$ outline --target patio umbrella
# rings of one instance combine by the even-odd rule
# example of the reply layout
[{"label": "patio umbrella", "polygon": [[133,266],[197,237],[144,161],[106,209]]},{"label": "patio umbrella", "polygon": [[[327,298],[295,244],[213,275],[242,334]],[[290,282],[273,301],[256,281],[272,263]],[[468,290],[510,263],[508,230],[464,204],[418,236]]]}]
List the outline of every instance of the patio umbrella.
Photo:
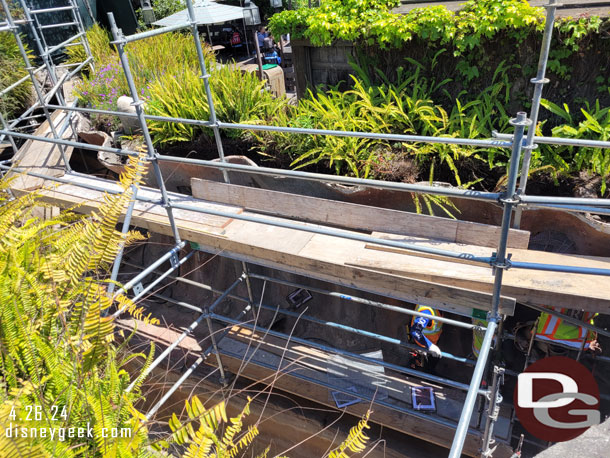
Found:
[{"label": "patio umbrella", "polygon": [[[195,19],[198,24],[205,25],[221,23],[239,19],[243,21],[244,17],[243,8],[221,4],[208,0],[194,2],[194,7]],[[189,21],[187,8],[176,13],[152,23],[157,26],[170,26]]]}]

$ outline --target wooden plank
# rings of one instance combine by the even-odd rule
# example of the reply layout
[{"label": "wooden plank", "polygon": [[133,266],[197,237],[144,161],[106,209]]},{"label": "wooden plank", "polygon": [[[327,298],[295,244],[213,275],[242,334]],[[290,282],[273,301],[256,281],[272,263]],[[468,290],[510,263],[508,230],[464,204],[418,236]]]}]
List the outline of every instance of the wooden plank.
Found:
[{"label": "wooden plank", "polygon": [[[504,273],[502,293],[515,298],[520,302],[588,310],[605,313],[609,310],[607,292],[599,286],[607,283],[607,277],[590,275],[574,274],[517,269],[509,269]],[[487,292],[492,292],[494,278],[490,267],[461,264],[431,256],[422,255],[411,251],[375,246],[374,249],[384,253],[382,257],[360,256],[351,265],[422,280]],[[566,255],[528,250],[514,249],[510,251],[513,261],[546,263],[567,266],[593,267],[610,269],[610,258]],[[466,251],[475,255],[489,256],[492,251],[479,247],[470,246]],[[409,241],[401,236],[389,236],[393,239]],[[434,246],[443,248],[442,244]]]},{"label": "wooden plank", "polygon": [[[263,224],[237,220],[227,222],[195,211],[178,215],[177,224],[183,239],[195,242],[204,250],[241,260],[405,301],[421,303],[470,316],[477,310],[490,311],[493,277],[490,268],[367,249],[365,243],[338,237],[315,234],[302,230],[282,229]],[[501,313],[512,314],[517,296],[521,302],[589,310],[604,313],[610,309],[610,301],[605,286],[608,282],[606,277],[541,272],[510,269],[505,276],[506,281],[502,291],[507,297],[501,299]],[[610,268],[609,259],[514,250],[516,260],[531,260],[568,265],[585,265]],[[136,212],[133,223],[159,233],[171,235],[168,219],[162,212],[155,214],[161,206],[154,205],[155,211]],[[61,187],[47,192],[48,201],[58,206],[73,205],[86,199],[90,209],[95,207],[102,194],[85,199],[82,188],[69,188],[69,194],[58,192]],[[240,212],[242,208],[210,203],[179,194],[170,193],[171,198],[207,208],[223,208],[228,212]],[[83,180],[103,186],[117,186],[108,180],[70,175],[65,176],[77,185]],[[159,190],[143,188],[153,196],[160,199]],[[455,251],[463,251],[463,246],[455,245]]]},{"label": "wooden plank", "polygon": [[[273,381],[274,387],[336,409],[327,387],[322,385],[327,380],[326,366],[329,362],[330,355],[318,350],[287,342],[268,336],[263,339],[244,328],[234,327],[228,336],[218,344],[223,364],[229,370],[256,381],[263,380]],[[455,433],[453,428],[394,409],[388,405],[394,402],[401,406],[408,407],[409,402],[403,402],[398,399],[393,400],[389,398],[384,405],[378,404],[373,405],[371,421],[418,438],[449,448]],[[411,386],[430,383],[416,379],[409,381],[402,377],[387,375],[388,391],[395,396],[408,398]],[[467,437],[463,453],[475,457],[480,446],[481,434],[471,429]],[[439,402],[450,397],[455,397],[456,405],[464,397],[464,393],[432,385],[439,394]],[[369,408],[369,402],[362,402],[344,408],[348,412],[357,416],[363,415]],[[510,456],[510,450],[505,444],[499,444],[499,456]],[[217,364],[214,358],[209,358],[205,361],[211,365]],[[277,367],[283,370],[274,378]],[[248,357],[248,365],[242,362]]]},{"label": "wooden plank", "polygon": [[[195,178],[191,178],[191,185],[193,196],[210,201],[242,206],[250,210],[289,218],[366,231],[379,231],[438,239],[454,242],[493,247],[497,247],[500,233],[499,227],[432,216],[337,201],[243,186],[234,185]],[[509,247],[527,248],[529,241],[529,231],[511,230],[509,236]]]},{"label": "wooden plank", "polygon": [[[63,207],[79,206],[76,210],[82,213],[87,213],[97,210],[103,201],[104,192],[83,188],[78,184],[88,184],[106,188],[111,191],[123,189],[117,183],[102,179],[93,177],[66,175],[73,184],[59,184],[51,182],[44,183],[47,188],[39,191],[43,200],[52,204]],[[173,215],[181,235],[185,240],[190,240],[198,233],[213,233],[220,237],[232,219],[186,210],[174,209]],[[156,232],[168,235],[172,235],[171,227],[165,210],[161,205],[139,201],[135,203],[131,224]],[[178,193],[168,193],[174,202],[179,202],[203,208],[238,214],[244,210],[238,207],[208,203]],[[159,202],[162,194],[156,189],[142,187],[138,189],[139,196]],[[29,191],[15,187],[14,191],[19,194]]]},{"label": "wooden plank", "polygon": [[[15,155],[14,160],[15,165],[21,169],[25,169],[25,171],[57,177],[62,176],[65,172],[65,164],[62,157],[59,145],[41,141],[27,140]],[[28,190],[36,189],[42,186],[44,179],[31,176],[17,172],[11,172],[8,176],[17,176],[15,184],[19,189]],[[57,132],[64,122],[69,113],[58,110],[51,114],[51,119]],[[33,135],[41,137],[54,138],[48,120],[46,119],[38,128]],[[65,156],[69,160],[73,151],[73,147],[64,146]],[[64,133],[62,139],[70,139],[72,136],[72,131],[68,128]]]}]

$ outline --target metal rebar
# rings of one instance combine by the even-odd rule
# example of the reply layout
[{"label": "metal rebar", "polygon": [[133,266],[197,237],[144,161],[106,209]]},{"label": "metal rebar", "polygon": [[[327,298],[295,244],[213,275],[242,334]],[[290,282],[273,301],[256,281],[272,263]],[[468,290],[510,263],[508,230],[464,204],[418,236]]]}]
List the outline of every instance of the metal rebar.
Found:
[{"label": "metal rebar", "polygon": [[[546,77],[546,70],[553,32],[557,2],[556,0],[549,0],[549,4],[545,6],[547,10],[542,45],[540,51],[537,74],[535,78],[530,81],[534,84],[534,91],[529,119],[531,123],[528,129],[524,150],[520,181],[518,190],[520,194],[525,194],[529,172],[531,158],[531,154],[534,143],[534,138],[537,125],[543,88],[549,81]],[[513,224],[515,228],[520,228],[522,209],[517,208],[515,214]]]}]

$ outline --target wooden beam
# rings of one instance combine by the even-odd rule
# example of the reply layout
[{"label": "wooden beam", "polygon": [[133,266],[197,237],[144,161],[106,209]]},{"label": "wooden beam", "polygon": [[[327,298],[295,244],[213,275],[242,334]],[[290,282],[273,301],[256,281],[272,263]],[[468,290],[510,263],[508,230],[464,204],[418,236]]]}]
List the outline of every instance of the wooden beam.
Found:
[{"label": "wooden beam", "polygon": [[[249,210],[294,219],[359,230],[387,232],[482,246],[497,247],[500,233],[500,227],[476,223],[350,203],[243,186],[192,178],[191,185],[193,196],[205,200],[244,207]],[[509,247],[520,248],[527,248],[529,241],[529,232],[520,230],[511,229],[509,236]]]},{"label": "wooden beam", "polygon": [[[470,265],[415,256],[367,249],[364,242],[264,224],[219,217],[175,209],[178,228],[183,239],[195,242],[206,251],[305,276],[408,302],[416,302],[470,316],[480,316],[480,311],[490,311],[493,276],[491,267]],[[607,277],[510,269],[506,272],[502,293],[508,296],[501,299],[501,313],[512,315],[516,297],[520,302],[589,310],[606,313],[610,310],[610,299],[607,294]],[[70,206],[86,202],[88,208],[95,208],[103,198],[103,193],[96,191],[86,192],[77,184],[90,183],[105,187],[117,186],[108,180],[70,175],[65,175],[74,185],[62,185],[44,192],[48,201],[58,206]],[[513,259],[537,262],[610,268],[610,259],[556,254],[513,249]],[[134,224],[162,234],[171,235],[171,228],[161,205],[138,203],[145,206],[134,214]],[[171,192],[170,197],[175,202],[185,202],[206,209],[222,209],[226,212],[238,213],[242,208],[208,202]],[[454,251],[463,253],[467,258],[470,249],[493,251],[482,247],[469,247],[454,243]],[[159,202],[159,191],[151,188],[140,188],[143,194]]]}]

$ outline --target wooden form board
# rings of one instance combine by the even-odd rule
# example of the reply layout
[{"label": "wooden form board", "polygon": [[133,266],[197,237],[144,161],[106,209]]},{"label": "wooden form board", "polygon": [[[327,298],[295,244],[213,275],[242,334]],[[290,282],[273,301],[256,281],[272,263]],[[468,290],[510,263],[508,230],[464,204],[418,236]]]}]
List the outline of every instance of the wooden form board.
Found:
[{"label": "wooden form board", "polygon": [[[247,378],[269,384],[273,383],[274,387],[328,406],[335,408],[328,386],[328,368],[334,365],[332,355],[320,350],[269,336],[262,337],[245,328],[234,326],[226,337],[219,342],[219,349],[223,364],[230,372],[238,373]],[[427,418],[426,414],[419,416],[406,413],[391,407],[393,405],[410,408],[410,387],[426,385],[433,387],[437,396],[437,411],[434,415],[457,424],[466,392],[433,384],[417,378],[392,373],[378,376],[378,381],[384,380],[388,397],[383,404],[372,404],[372,421],[396,430],[425,440],[447,448],[451,446],[455,429]],[[464,448],[464,453],[476,457],[481,444],[481,434],[476,429],[476,415],[473,415]],[[368,400],[344,408],[347,412],[357,416],[362,416],[370,406]],[[510,456],[511,448],[500,442],[497,456]],[[216,358],[209,358],[205,361],[211,365],[216,365]],[[282,369],[275,377],[276,368]],[[508,422],[500,422],[508,428]],[[244,364],[246,358],[248,363]]]},{"label": "wooden form board", "polygon": [[[193,196],[209,201],[241,206],[249,210],[262,212],[282,217],[366,231],[380,231],[424,237],[452,242],[470,244],[497,248],[500,232],[500,227],[457,220],[350,203],[223,183],[195,178],[191,178],[191,185]],[[510,229],[508,247],[527,248],[529,241],[529,231]]]},{"label": "wooden form board", "polygon": [[[46,142],[41,141],[27,140],[15,155],[13,161],[16,166],[29,172],[58,177],[63,175],[65,171],[65,165],[60,150],[61,146]],[[19,189],[29,190],[39,188],[44,181],[44,179],[26,175],[16,172],[10,176],[18,175],[15,184]],[[57,132],[66,120],[69,113],[58,110],[51,115],[51,119]],[[54,138],[50,126],[48,120],[45,120],[33,134],[40,137]],[[73,147],[63,146],[66,158],[69,160],[73,151]],[[72,135],[72,131],[69,127],[63,134],[63,139],[70,139]]]}]

